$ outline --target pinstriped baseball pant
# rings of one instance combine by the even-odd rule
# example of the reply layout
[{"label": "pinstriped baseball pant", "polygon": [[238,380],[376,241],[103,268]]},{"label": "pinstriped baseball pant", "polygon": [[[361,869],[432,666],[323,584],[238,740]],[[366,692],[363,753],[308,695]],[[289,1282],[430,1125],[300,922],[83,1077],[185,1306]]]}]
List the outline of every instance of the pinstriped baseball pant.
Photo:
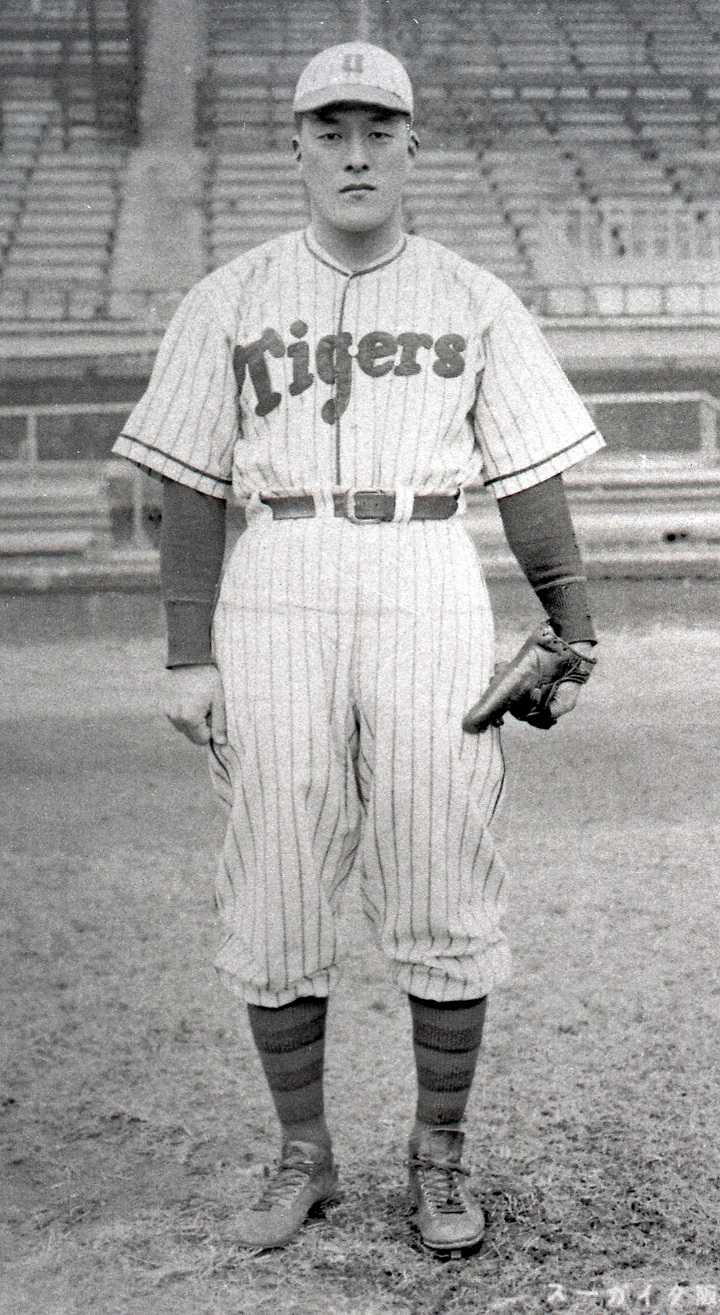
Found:
[{"label": "pinstriped baseball pant", "polygon": [[216,965],[230,987],[250,1003],[274,1007],[304,995],[327,995],[337,974],[337,909],[351,870],[358,872],[362,904],[402,990],[433,1000],[471,999],[486,993],[509,975],[509,952],[499,922],[503,867],[487,828],[502,792],[503,764],[498,731],[476,737],[463,734],[460,718],[492,674],[493,630],[489,602],[476,553],[462,525],[454,521],[356,525],[327,515],[310,520],[274,522],[263,516],[253,522],[237,544],[226,567],[214,623],[215,652],[228,704],[228,744],[209,756],[214,784],[230,814],[217,880],[217,899],[226,934]]}]

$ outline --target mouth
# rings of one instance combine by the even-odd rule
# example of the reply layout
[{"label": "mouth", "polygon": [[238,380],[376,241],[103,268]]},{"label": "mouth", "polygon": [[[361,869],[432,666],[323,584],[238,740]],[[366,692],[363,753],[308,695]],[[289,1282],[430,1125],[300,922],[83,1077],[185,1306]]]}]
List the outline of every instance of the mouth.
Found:
[{"label": "mouth", "polygon": [[340,189],[341,194],[364,193],[369,192],[373,192],[377,189],[373,185],[367,184],[349,184]]}]

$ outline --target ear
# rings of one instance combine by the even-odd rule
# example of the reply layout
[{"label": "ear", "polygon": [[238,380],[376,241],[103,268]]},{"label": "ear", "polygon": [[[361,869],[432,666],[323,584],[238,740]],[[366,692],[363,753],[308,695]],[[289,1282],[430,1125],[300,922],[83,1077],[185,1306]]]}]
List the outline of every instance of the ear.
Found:
[{"label": "ear", "polygon": [[296,163],[300,164],[302,157],[299,137],[296,134],[292,139],[291,144],[294,157]]},{"label": "ear", "polygon": [[415,131],[411,128],[408,134],[408,153],[411,160],[414,160],[419,150],[420,146],[419,139]]}]

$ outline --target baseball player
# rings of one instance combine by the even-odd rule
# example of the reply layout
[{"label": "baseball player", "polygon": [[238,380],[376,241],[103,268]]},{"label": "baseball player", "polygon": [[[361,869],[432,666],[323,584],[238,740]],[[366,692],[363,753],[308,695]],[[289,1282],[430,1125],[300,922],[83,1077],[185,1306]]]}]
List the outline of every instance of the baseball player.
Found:
[{"label": "baseball player", "polygon": [[[485,1222],[462,1163],[463,1121],[481,1040],[487,996],[509,973],[509,951],[500,926],[503,868],[489,829],[504,783],[498,722],[511,699],[481,719],[468,711],[493,673],[493,623],[482,567],[462,521],[463,489],[482,480],[497,497],[508,540],[548,613],[550,641],[529,641],[531,659],[561,650],[571,664],[544,692],[545,725],[573,708],[595,639],[560,472],[603,446],[591,420],[522,304],[500,280],[436,243],[402,232],[402,195],[418,149],[409,76],[395,57],[368,43],[349,43],[320,52],[306,67],[296,87],[294,152],[310,207],[310,227],[263,244],[214,272],[188,293],[166,333],[147,389],[114,449],[164,480],[161,572],[169,635],[166,710],[175,727],[209,749],[214,783],[230,813],[216,890],[226,934],[216,966],[244,1003],[282,1130],[280,1160],[261,1194],[238,1219],[238,1241],[252,1247],[282,1246],[295,1236],[311,1208],[335,1197],[338,1182],[322,1100],[326,1004],[337,977],[337,909],[352,870],[359,881],[363,907],[410,1008],[419,1088],[409,1147],[410,1182],[422,1242],[435,1253],[459,1254],[479,1245]],[[247,529],[225,553],[225,506],[230,493],[246,507]]]}]

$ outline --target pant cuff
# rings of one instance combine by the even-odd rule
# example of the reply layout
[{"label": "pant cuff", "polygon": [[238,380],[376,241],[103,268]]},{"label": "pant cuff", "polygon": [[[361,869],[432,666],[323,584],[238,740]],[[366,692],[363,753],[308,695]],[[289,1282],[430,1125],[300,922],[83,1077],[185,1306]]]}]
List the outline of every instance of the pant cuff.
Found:
[{"label": "pant cuff", "polygon": [[246,982],[223,967],[217,967],[218,979],[224,988],[248,1004],[270,1008],[278,1008],[303,997],[313,997],[324,998],[328,996],[337,981],[339,974],[338,969],[334,967],[322,970],[312,977],[304,978],[299,982],[275,989],[271,987]]},{"label": "pant cuff", "polygon": [[404,993],[440,1003],[477,999],[508,983],[512,975],[512,961],[508,945],[502,940],[484,955],[481,963],[461,965],[456,961],[445,972],[440,965],[431,965],[401,963],[394,966],[394,979]]}]

